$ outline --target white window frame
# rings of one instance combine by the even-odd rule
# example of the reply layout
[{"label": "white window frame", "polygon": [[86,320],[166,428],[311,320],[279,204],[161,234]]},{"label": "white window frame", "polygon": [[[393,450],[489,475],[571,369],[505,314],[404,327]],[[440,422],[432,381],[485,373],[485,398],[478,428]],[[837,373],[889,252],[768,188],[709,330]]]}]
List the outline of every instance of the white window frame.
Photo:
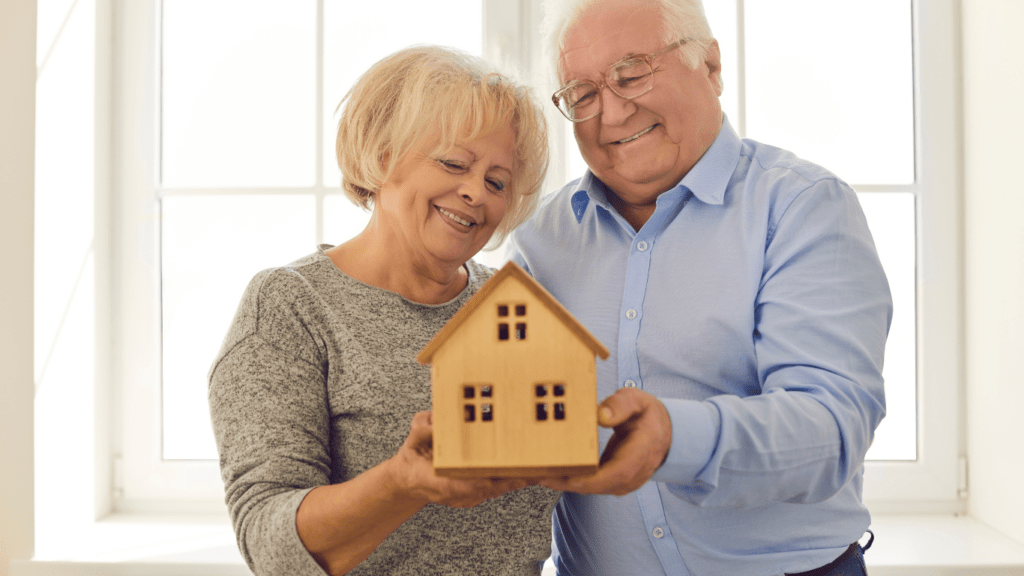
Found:
[{"label": "white window frame", "polygon": [[914,192],[916,201],[917,282],[917,405],[918,456],[915,462],[866,462],[864,493],[868,507],[877,513],[922,512],[966,512],[966,488],[965,419],[961,399],[964,392],[962,324],[963,297],[962,282],[962,171],[959,91],[960,25],[958,4],[951,0],[915,0],[912,5],[913,17],[916,182],[905,190]]},{"label": "white window frame", "polygon": [[[115,54],[114,109],[118,111],[115,133],[116,183],[114,262],[113,269],[118,305],[111,310],[114,335],[115,373],[119,421],[114,430],[114,509],[119,512],[209,512],[223,509],[223,489],[216,460],[162,460],[161,444],[160,259],[160,211],[157,196],[203,194],[208,190],[159,189],[159,85],[160,5],[158,0],[143,1],[116,1],[114,34],[119,48]],[[484,0],[485,56],[524,69],[522,63],[536,57],[530,45],[518,40],[524,30],[535,30],[540,8],[534,3]],[[316,185],[309,188],[238,189],[216,190],[217,194],[281,193],[297,192],[314,195],[319,213],[326,195],[340,192],[340,188],[323,185],[322,95],[322,66],[318,66],[317,111],[317,154]],[[323,63],[323,31],[318,25],[317,62]],[[317,218],[316,242],[323,242],[322,218]],[[318,0],[318,20],[323,21],[323,0]],[[549,188],[560,175],[549,175]]]},{"label": "white window frame", "polygon": [[[210,512],[223,510],[223,490],[216,461],[165,461],[161,460],[160,320],[159,299],[159,208],[153,198],[159,164],[158,51],[151,40],[159,35],[159,2],[114,0],[113,148],[114,170],[113,235],[111,265],[111,312],[115,421],[110,431],[113,448],[113,509],[120,512]],[[915,193],[917,217],[918,460],[911,462],[868,462],[865,477],[865,500],[874,512],[963,512],[967,503],[957,495],[964,443],[962,404],[962,320],[960,193],[958,44],[959,12],[953,0],[914,1],[916,183],[896,190]],[[486,56],[517,69],[537,87],[537,97],[544,103],[556,84],[539,42],[530,36],[540,27],[540,0],[484,0]],[[545,106],[552,133],[552,163],[545,189],[556,189],[569,178],[562,157],[575,143],[564,138],[563,119],[552,106]],[[323,170],[318,168],[315,192],[319,205],[328,189],[322,186]],[[737,13],[742,15],[743,0],[737,0]],[[323,236],[318,218],[317,237]],[[322,62],[322,40],[317,53]],[[324,155],[317,153],[318,167]]]}]

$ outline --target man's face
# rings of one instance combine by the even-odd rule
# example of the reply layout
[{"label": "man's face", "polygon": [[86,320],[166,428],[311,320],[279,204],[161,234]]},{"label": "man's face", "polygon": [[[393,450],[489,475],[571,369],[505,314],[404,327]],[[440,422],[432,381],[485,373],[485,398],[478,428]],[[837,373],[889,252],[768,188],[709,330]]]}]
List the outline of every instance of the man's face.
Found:
[{"label": "man's face", "polygon": [[[594,118],[575,124],[574,131],[582,155],[594,174],[624,202],[637,207],[649,206],[652,211],[656,197],[671,188],[693,167],[717,136],[722,122],[718,80],[720,72],[718,49],[715,42],[707,62],[693,70],[682,62],[677,48],[653,60],[654,86],[652,90],[632,100],[625,100],[607,88],[601,89],[602,112]],[[560,61],[562,83],[575,80],[601,81],[607,68],[628,55],[652,54],[664,48],[660,13],[656,5],[648,0],[611,0],[588,10],[583,17],[568,33]]]}]

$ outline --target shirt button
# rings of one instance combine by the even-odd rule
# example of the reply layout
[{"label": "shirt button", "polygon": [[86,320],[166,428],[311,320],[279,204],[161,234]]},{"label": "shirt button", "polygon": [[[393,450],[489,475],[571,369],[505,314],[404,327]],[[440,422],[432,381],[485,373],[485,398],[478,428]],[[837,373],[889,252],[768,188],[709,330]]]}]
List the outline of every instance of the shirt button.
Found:
[{"label": "shirt button", "polygon": [[630,379],[625,381],[624,386],[630,388],[634,388],[636,387],[636,383],[634,380]]},{"label": "shirt button", "polygon": [[653,536],[658,539],[662,538],[664,535],[664,530],[660,527],[655,527],[652,532]]},{"label": "shirt button", "polygon": [[640,241],[637,245],[637,249],[642,252],[647,250],[648,248],[648,243],[644,241]]},{"label": "shirt button", "polygon": [[626,318],[631,320],[636,318],[637,314],[636,310],[634,309],[628,309],[626,313]]}]

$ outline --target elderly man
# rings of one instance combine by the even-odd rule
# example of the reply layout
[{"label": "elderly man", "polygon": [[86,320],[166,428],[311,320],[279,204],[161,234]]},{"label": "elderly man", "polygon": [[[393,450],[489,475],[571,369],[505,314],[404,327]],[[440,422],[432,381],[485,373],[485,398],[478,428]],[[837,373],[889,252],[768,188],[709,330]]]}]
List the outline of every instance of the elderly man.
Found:
[{"label": "elderly man", "polygon": [[864,457],[884,412],[882,359],[892,308],[887,282],[854,191],[833,174],[778,148],[739,138],[721,112],[720,54],[698,0],[594,0],[547,7],[561,88],[552,99],[573,126],[580,151],[591,170],[548,197],[537,215],[513,235],[510,257],[536,277],[612,351],[597,369],[604,454],[596,475],[545,482],[566,491],[554,512],[555,562],[560,574],[660,574],[704,576],[864,574],[861,540],[871,521],[861,495]]}]

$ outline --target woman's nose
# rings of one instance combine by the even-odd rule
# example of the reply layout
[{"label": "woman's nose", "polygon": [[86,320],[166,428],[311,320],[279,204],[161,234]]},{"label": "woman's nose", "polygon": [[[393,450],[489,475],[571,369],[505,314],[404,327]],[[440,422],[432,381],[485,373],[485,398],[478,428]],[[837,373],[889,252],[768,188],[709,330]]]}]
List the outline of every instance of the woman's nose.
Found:
[{"label": "woman's nose", "polygon": [[487,191],[485,182],[482,179],[470,178],[460,186],[459,194],[467,204],[474,205],[482,203],[486,198]]}]

